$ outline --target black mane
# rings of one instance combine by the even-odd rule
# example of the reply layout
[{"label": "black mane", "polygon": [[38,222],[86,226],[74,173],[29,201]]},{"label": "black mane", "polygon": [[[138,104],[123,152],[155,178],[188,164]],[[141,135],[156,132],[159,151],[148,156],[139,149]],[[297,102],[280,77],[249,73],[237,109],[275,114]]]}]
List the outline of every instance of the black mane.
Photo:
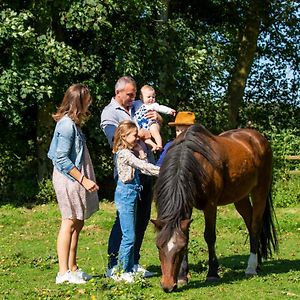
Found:
[{"label": "black mane", "polygon": [[204,187],[208,184],[209,177],[205,169],[199,163],[194,155],[195,152],[201,154],[209,163],[214,164],[213,151],[207,142],[208,139],[214,139],[214,136],[210,133],[201,125],[193,125],[183,134],[176,138],[167,153],[160,170],[160,174],[155,185],[155,194],[158,219],[166,223],[165,229],[169,232],[169,239],[173,227],[179,227],[180,221],[191,217],[192,209],[195,205],[199,209],[203,208],[206,202],[206,192]]}]

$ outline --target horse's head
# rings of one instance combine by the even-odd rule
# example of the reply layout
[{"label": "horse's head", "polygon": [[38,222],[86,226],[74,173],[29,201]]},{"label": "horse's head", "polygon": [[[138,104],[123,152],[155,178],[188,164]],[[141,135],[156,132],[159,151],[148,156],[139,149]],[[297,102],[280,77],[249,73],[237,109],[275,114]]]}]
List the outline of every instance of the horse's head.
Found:
[{"label": "horse's head", "polygon": [[161,285],[162,289],[166,292],[170,292],[174,291],[177,287],[177,279],[182,261],[187,248],[188,242],[188,237],[189,227],[191,220],[189,219],[181,220],[178,227],[173,225],[168,222],[163,221],[156,219],[158,220],[150,220],[155,225],[157,232],[156,244],[159,252],[159,256],[161,264],[162,276],[161,281]]}]

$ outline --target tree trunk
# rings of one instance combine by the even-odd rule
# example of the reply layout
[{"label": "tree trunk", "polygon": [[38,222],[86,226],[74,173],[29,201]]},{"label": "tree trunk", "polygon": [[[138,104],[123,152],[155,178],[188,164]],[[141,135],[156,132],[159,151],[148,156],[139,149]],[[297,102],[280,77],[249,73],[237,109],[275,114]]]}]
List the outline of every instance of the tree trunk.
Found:
[{"label": "tree trunk", "polygon": [[238,125],[239,109],[242,103],[245,88],[247,79],[250,72],[254,57],[255,56],[261,21],[264,16],[266,5],[267,7],[267,1],[261,0],[251,0],[249,6],[248,15],[245,22],[245,25],[240,35],[239,48],[238,50],[236,63],[230,79],[228,88],[227,99],[229,107],[228,114],[229,124],[230,128],[236,128]]},{"label": "tree trunk", "polygon": [[[165,96],[170,94],[169,93],[170,90],[175,91],[176,89],[176,81],[173,75],[171,74],[175,74],[175,68],[176,64],[173,63],[173,57],[172,50],[169,46],[175,38],[172,36],[172,32],[169,31],[169,35],[165,37],[163,41],[160,42],[164,44],[165,50],[166,48],[169,53],[170,54],[165,56],[169,58],[163,62],[159,76],[159,81],[160,91],[164,98]],[[170,0],[163,0],[165,9],[160,12],[158,27],[163,25],[168,21],[169,17],[169,8]],[[174,107],[176,107],[177,106],[176,99],[172,99]]]}]

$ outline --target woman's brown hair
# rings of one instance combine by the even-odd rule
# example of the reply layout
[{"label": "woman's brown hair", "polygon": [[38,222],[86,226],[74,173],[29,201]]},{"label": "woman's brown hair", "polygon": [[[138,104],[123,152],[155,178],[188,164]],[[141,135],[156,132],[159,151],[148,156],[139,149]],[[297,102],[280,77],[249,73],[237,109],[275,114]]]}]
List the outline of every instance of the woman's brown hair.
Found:
[{"label": "woman's brown hair", "polygon": [[90,113],[89,111],[84,109],[84,101],[86,97],[89,97],[91,102],[91,95],[89,89],[83,84],[77,83],[79,84],[74,84],[69,87],[65,93],[64,97],[61,104],[58,108],[56,113],[52,115],[52,116],[55,121],[59,121],[63,116],[67,114],[77,125],[81,125],[81,123],[89,117]]},{"label": "woman's brown hair", "polygon": [[120,121],[119,125],[116,130],[114,136],[113,148],[112,152],[115,153],[119,150],[122,149],[132,149],[133,145],[128,144],[125,139],[125,137],[131,133],[133,129],[137,130],[137,127],[135,123],[129,120],[126,120],[121,122]]}]

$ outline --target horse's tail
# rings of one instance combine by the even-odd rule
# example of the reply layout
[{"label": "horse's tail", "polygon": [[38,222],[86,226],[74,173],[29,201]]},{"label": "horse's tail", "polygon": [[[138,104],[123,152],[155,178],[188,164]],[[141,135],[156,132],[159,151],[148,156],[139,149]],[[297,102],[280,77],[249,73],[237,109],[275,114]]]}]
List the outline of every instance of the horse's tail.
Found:
[{"label": "horse's tail", "polygon": [[259,252],[261,256],[262,257],[266,259],[269,257],[272,257],[273,252],[279,251],[278,250],[278,242],[275,223],[278,224],[277,221],[275,213],[272,198],[271,188],[270,191],[268,195],[265,209],[263,217],[263,224],[260,236],[260,243]]}]

